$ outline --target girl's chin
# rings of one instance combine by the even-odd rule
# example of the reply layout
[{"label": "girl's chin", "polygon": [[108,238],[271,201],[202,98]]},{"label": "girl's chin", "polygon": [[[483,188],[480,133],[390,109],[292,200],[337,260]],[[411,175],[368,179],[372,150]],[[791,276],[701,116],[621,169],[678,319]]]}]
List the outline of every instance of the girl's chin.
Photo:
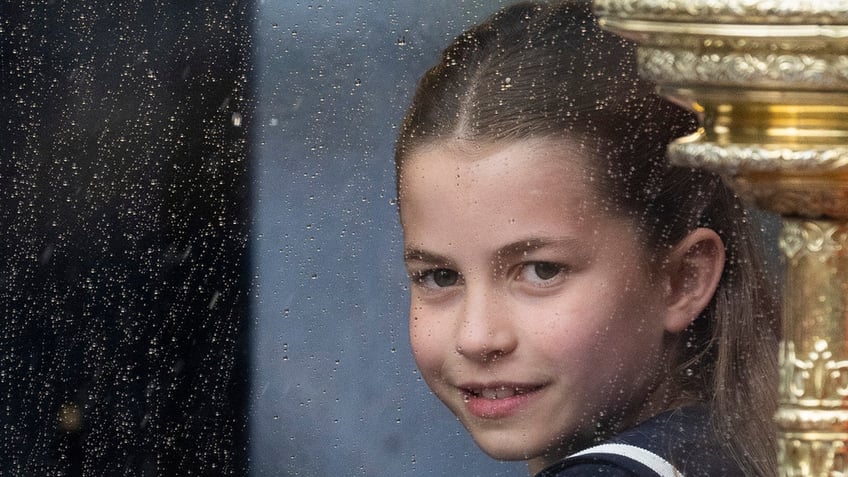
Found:
[{"label": "girl's chin", "polygon": [[475,440],[482,451],[492,458],[501,461],[526,461],[540,457],[540,453],[534,452],[534,449],[524,448],[518,448],[514,447],[506,448],[494,446],[485,446],[480,444],[480,442]]},{"label": "girl's chin", "polygon": [[[552,465],[573,453],[598,443],[596,438],[592,432],[586,430],[570,432],[568,438],[560,438],[544,439],[540,432],[532,434],[504,431],[500,433],[477,431],[472,430],[466,426],[480,449],[489,456],[497,460],[508,461],[527,461],[531,474],[536,474],[547,466]],[[540,439],[533,443],[531,439]]]},{"label": "girl's chin", "polygon": [[548,454],[547,449],[549,447],[538,442],[529,442],[527,438],[523,438],[519,435],[514,434],[508,435],[492,435],[491,433],[475,432],[471,431],[471,435],[478,447],[486,454],[493,459],[505,461],[526,461],[539,458]]}]

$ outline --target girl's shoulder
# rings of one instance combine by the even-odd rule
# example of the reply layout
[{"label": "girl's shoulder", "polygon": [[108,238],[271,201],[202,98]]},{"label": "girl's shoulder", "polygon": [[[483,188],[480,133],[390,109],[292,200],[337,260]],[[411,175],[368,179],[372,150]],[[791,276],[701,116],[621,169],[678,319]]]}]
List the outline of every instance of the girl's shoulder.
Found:
[{"label": "girl's shoulder", "polygon": [[708,409],[702,406],[693,406],[665,412],[613,437],[597,448],[569,457],[557,464],[542,471],[536,477],[608,476],[615,477],[655,477],[663,474],[651,469],[665,466],[672,471],[670,475],[680,475],[684,477],[737,476],[744,475],[713,429]]}]

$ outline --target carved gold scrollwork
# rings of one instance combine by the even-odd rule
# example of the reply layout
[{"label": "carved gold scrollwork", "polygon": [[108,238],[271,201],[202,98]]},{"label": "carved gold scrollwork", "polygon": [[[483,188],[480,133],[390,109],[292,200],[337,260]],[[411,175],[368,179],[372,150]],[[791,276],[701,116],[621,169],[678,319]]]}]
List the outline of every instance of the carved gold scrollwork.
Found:
[{"label": "carved gold scrollwork", "polygon": [[669,157],[672,162],[680,166],[702,167],[718,173],[733,175],[743,172],[779,173],[784,172],[796,173],[805,171],[835,173],[848,170],[848,147],[833,146],[807,147],[797,150],[786,147],[782,148],[770,148],[754,144],[738,144],[720,145],[710,142],[696,142],[689,140],[674,142],[669,149]]},{"label": "carved gold scrollwork", "polygon": [[643,47],[638,50],[640,73],[647,79],[655,82],[678,83],[706,83],[724,86],[742,84],[765,87],[809,87],[830,89],[837,88],[844,89],[848,84],[848,55],[832,55],[797,54],[791,53],[777,54],[767,51],[726,52],[721,55],[707,52],[699,53],[683,50],[674,50]]},{"label": "carved gold scrollwork", "polygon": [[827,342],[823,339],[817,339],[813,346],[813,350],[807,353],[806,359],[796,357],[794,343],[790,341],[784,344],[781,363],[782,369],[787,375],[784,381],[785,388],[784,399],[789,396],[790,402],[797,401],[802,401],[808,406],[838,407],[848,395],[848,360],[835,360]]},{"label": "carved gold scrollwork", "polygon": [[804,254],[815,254],[821,256],[832,256],[839,253],[843,253],[848,245],[848,224],[837,222],[797,220],[786,220],[780,236],[779,244],[786,257],[791,261]]},{"label": "carved gold scrollwork", "polygon": [[786,24],[829,24],[845,22],[848,18],[848,11],[841,0],[771,0],[767,1],[747,0],[595,0],[595,10],[601,16],[613,16],[623,18],[635,18],[670,21],[682,19],[690,21],[694,16],[715,21],[737,21],[741,19],[767,21]]},{"label": "carved gold scrollwork", "polygon": [[809,476],[834,477],[848,477],[848,450],[841,436],[834,436],[828,439],[824,436],[818,439],[813,439],[805,435],[797,438],[790,437],[781,439],[778,444],[779,460],[783,463],[780,476],[785,477],[805,477]]},{"label": "carved gold scrollwork", "polygon": [[[848,218],[848,184],[844,186],[835,185],[823,180],[818,182],[814,181],[788,183],[777,181],[772,182],[751,180],[747,177],[741,176],[732,179],[733,185],[738,194],[746,200],[761,207],[784,215],[808,217],[821,217],[826,216],[833,217]],[[826,185],[833,185],[829,188],[822,187]]]},{"label": "carved gold scrollwork", "polygon": [[784,477],[848,477],[848,359],[843,322],[846,316],[845,287],[833,279],[844,274],[848,257],[848,223],[834,220],[809,220],[785,218],[779,244],[787,262],[787,279],[785,319],[785,334],[779,354],[781,371],[780,404],[775,420],[782,432],[779,441],[780,475]]}]

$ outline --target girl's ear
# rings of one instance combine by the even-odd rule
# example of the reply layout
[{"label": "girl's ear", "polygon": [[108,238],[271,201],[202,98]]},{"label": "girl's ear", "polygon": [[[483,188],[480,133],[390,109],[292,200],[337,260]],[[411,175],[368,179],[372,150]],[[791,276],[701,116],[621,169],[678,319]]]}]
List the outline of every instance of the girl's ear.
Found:
[{"label": "girl's ear", "polygon": [[664,265],[664,276],[668,281],[666,301],[665,330],[671,333],[679,333],[689,326],[710,302],[717,288],[725,263],[725,252],[723,242],[716,232],[707,228],[698,228],[691,232],[675,246],[669,254]]}]

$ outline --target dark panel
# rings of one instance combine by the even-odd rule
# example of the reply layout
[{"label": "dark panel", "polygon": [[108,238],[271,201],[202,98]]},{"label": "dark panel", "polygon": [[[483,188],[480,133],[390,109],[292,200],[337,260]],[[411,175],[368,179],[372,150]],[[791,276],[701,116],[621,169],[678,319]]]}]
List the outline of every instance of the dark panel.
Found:
[{"label": "dark panel", "polygon": [[247,240],[249,200],[245,124],[249,111],[245,96],[251,2],[207,1],[156,1],[134,2],[97,0],[84,2],[60,1],[4,2],[0,16],[3,139],[0,144],[0,225],[5,230],[0,245],[0,313],[4,319],[0,345],[0,468],[12,475],[242,475],[245,470],[246,321],[248,316]]}]

